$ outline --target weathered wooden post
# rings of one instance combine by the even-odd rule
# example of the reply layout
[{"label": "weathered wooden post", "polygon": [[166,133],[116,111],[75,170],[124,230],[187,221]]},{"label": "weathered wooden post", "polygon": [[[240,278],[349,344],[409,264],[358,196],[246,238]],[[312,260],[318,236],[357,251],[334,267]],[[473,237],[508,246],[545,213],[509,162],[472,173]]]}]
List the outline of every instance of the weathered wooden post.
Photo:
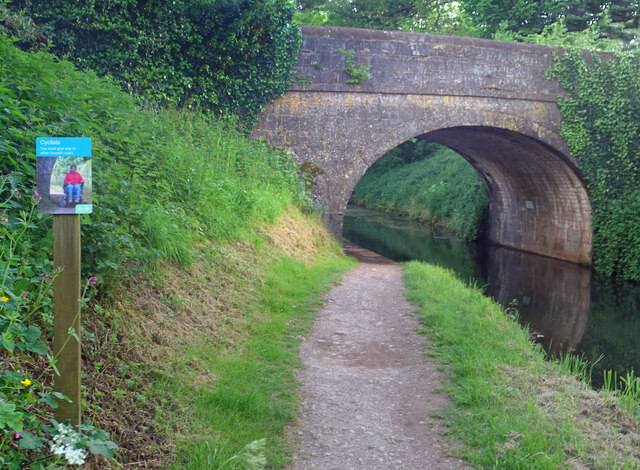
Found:
[{"label": "weathered wooden post", "polygon": [[[43,137],[36,140],[37,170],[37,178],[41,199],[38,208],[41,213],[53,214],[53,248],[54,266],[57,272],[54,282],[54,356],[59,374],[54,377],[54,390],[64,395],[68,400],[58,400],[58,407],[55,412],[56,419],[61,422],[67,420],[76,425],[81,424],[81,294],[81,225],[80,214],[92,212],[91,197],[88,184],[91,180],[91,142],[89,138],[81,138]],[[62,193],[57,192],[61,187]],[[77,171],[80,166],[82,171]]]},{"label": "weathered wooden post", "polygon": [[59,400],[59,405],[55,413],[56,420],[62,421],[69,419],[74,426],[81,423],[81,344],[79,340],[81,332],[80,302],[81,290],[81,242],[80,215],[53,215],[53,239],[54,267],[61,270],[54,280],[54,357],[57,357],[57,368],[60,374],[54,378],[54,389],[69,398],[70,402]]}]

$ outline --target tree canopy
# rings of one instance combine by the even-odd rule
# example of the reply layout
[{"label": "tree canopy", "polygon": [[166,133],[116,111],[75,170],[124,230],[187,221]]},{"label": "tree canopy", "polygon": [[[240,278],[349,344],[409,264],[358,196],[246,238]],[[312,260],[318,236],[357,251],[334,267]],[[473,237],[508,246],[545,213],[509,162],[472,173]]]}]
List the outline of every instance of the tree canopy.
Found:
[{"label": "tree canopy", "polygon": [[614,39],[627,45],[637,38],[640,27],[640,4],[637,0],[415,0],[301,0],[298,5],[297,22],[305,24],[318,24],[378,29],[398,30],[527,41],[537,41],[529,36],[548,33],[549,29],[558,25],[566,33],[583,32],[598,39]]}]

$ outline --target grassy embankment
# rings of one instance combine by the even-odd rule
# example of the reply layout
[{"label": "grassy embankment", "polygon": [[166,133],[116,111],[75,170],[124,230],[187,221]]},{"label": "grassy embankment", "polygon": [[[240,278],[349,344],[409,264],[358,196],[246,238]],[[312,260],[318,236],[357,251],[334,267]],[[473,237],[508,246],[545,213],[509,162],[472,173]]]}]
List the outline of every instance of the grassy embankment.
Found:
[{"label": "grassy embankment", "polygon": [[[160,397],[155,422],[160,425],[159,433],[172,451],[157,462],[158,468],[250,468],[246,460],[261,454],[257,441],[265,439],[267,460],[270,468],[280,468],[286,463],[289,450],[284,438],[285,424],[295,417],[297,383],[292,373],[299,363],[297,353],[298,335],[307,335],[313,315],[311,311],[319,306],[320,296],[338,276],[353,264],[349,259],[339,256],[339,252],[318,221],[311,221],[294,209],[289,209],[273,224],[263,226],[249,239],[197,247],[195,263],[185,268],[163,264],[142,282],[142,289],[132,296],[133,290],[116,302],[112,311],[130,333],[127,342],[133,346],[136,362],[144,361],[152,379],[148,385],[153,396]],[[135,399],[130,392],[122,399],[124,407],[135,407]],[[253,442],[259,451],[242,450],[244,446]]]},{"label": "grassy embankment", "polygon": [[[5,464],[18,468],[36,460],[64,465],[64,460],[49,453],[50,432],[43,426],[52,415],[52,408],[36,397],[49,391],[54,373],[33,333],[42,330],[41,338],[50,349],[52,330],[50,291],[51,261],[51,218],[33,213],[36,136],[83,136],[92,138],[94,213],[83,217],[83,271],[86,277],[98,275],[98,284],[83,314],[83,418],[108,431],[119,447],[120,463],[145,468],[213,468],[248,468],[248,460],[260,458],[263,444],[270,466],[282,466],[288,451],[283,438],[284,424],[294,416],[296,385],[292,372],[297,362],[296,335],[305,333],[321,292],[351,265],[314,216],[304,213],[309,207],[298,168],[290,156],[263,143],[247,141],[230,123],[198,112],[142,108],[109,81],[77,70],[46,53],[21,53],[8,39],[0,37],[0,122],[1,180],[0,265],[4,266],[0,310],[3,367],[0,371],[0,399],[15,419],[1,422],[0,448]],[[7,349],[26,334],[33,345],[32,350]],[[93,459],[94,465],[106,469],[107,462]]]},{"label": "grassy embankment", "polygon": [[417,262],[409,262],[404,267],[409,299],[418,303],[425,334],[430,340],[429,351],[443,366],[449,377],[444,386],[453,403],[442,415],[449,428],[449,435],[462,444],[458,450],[471,463],[481,468],[555,469],[564,468],[640,468],[640,380],[629,377],[617,384],[612,380],[603,391],[597,392],[589,388],[583,380],[588,374],[588,368],[576,358],[566,358],[561,361],[548,361],[540,347],[530,343],[528,334],[517,321],[478,289],[467,287],[450,271]]},{"label": "grassy embankment", "polygon": [[488,204],[488,198],[482,182],[473,168],[459,155],[447,147],[422,141],[408,141],[387,153],[369,168],[358,183],[352,195],[351,202],[364,206],[398,213],[418,222],[431,224],[435,228],[443,229],[464,239],[475,240],[480,234],[483,214]]}]

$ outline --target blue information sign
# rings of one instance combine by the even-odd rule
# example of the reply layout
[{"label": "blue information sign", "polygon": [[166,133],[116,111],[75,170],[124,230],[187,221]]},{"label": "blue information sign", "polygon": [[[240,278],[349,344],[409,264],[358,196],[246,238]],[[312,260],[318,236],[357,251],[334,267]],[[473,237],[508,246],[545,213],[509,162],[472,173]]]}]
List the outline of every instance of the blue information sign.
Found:
[{"label": "blue information sign", "polygon": [[36,139],[36,157],[91,157],[91,138],[44,137],[40,137]]},{"label": "blue information sign", "polygon": [[66,214],[88,214],[92,212],[92,196],[93,190],[91,160],[91,139],[84,137],[77,138],[67,137],[38,137],[36,141],[37,171],[37,182],[40,199],[38,209],[40,213],[59,215]]}]

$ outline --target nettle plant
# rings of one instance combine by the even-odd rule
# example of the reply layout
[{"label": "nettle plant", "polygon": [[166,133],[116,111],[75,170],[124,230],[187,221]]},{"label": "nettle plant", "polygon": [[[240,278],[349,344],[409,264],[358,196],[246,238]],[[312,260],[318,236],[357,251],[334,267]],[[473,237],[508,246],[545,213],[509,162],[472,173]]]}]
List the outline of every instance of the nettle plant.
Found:
[{"label": "nettle plant", "polygon": [[372,65],[364,65],[356,66],[355,57],[355,51],[351,49],[346,50],[338,49],[338,50],[345,58],[345,62],[346,66],[341,69],[351,77],[351,78],[346,81],[346,83],[351,83],[355,84],[363,82],[365,80],[370,78],[369,70]]},{"label": "nettle plant", "polygon": [[[52,391],[49,383],[52,370],[57,373],[56,361],[42,337],[42,327],[50,327],[53,322],[51,292],[56,272],[51,270],[50,254],[46,248],[47,242],[41,243],[37,240],[44,238],[35,222],[40,216],[35,208],[40,198],[36,190],[29,190],[23,185],[21,174],[0,175],[0,467],[8,469],[32,468],[33,470],[83,464],[89,453],[111,458],[117,446],[109,440],[107,433],[94,427],[89,423],[78,426],[57,422],[51,416],[59,401],[66,399],[62,394]],[[86,305],[89,289],[98,281],[95,277],[87,280],[81,301]],[[33,249],[40,243],[40,250]]]}]

